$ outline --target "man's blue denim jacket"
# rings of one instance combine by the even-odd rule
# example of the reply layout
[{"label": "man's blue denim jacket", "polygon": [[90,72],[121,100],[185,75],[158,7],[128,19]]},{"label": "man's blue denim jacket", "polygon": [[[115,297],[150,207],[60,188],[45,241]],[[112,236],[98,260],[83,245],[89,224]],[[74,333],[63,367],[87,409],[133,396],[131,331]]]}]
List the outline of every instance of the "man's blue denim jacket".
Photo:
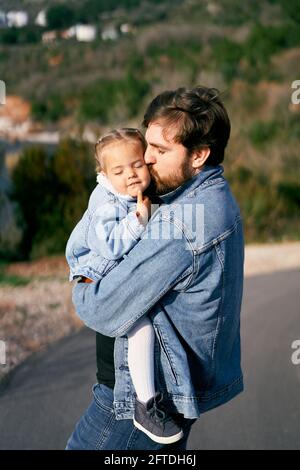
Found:
[{"label": "man's blue denim jacket", "polygon": [[202,171],[177,189],[161,197],[164,203],[154,212],[140,240],[124,259],[101,280],[91,284],[77,283],[73,290],[73,300],[78,314],[87,326],[108,336],[116,337],[114,354],[115,370],[114,406],[117,419],[133,418],[134,390],[129,371],[127,359],[128,344],[126,334],[138,319],[146,313],[151,318],[156,334],[155,356],[156,378],[156,389],[162,391],[171,408],[189,418],[197,418],[201,413],[227,402],[243,390],[243,378],[241,368],[240,335],[240,315],[243,286],[244,245],[242,223],[239,209],[222,174],[223,166],[205,166]]}]

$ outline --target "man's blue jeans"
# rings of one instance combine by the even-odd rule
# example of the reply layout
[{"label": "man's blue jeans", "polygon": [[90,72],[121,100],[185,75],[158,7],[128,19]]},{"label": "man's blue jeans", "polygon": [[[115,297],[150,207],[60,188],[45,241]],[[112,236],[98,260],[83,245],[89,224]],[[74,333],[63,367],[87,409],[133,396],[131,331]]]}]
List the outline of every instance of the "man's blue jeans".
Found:
[{"label": "man's blue jeans", "polygon": [[184,432],[184,437],[179,441],[173,444],[165,445],[159,444],[151,440],[147,435],[143,433],[134,426],[133,421],[128,419],[122,420],[116,420],[114,415],[113,406],[113,390],[106,386],[101,384],[96,384],[93,388],[94,399],[86,411],[78,422],[73,433],[69,439],[67,445],[66,450],[158,450],[163,449],[166,451],[181,450],[185,450],[188,438],[192,424],[197,420],[193,419],[182,419],[182,428]]}]

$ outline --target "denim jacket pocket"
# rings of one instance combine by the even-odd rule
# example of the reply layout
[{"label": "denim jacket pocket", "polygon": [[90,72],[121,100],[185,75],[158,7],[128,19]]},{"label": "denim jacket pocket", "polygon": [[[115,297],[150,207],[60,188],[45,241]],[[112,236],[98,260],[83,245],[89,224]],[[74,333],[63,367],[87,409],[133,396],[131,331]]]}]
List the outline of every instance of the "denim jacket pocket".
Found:
[{"label": "denim jacket pocket", "polygon": [[173,360],[172,359],[171,354],[167,345],[163,337],[163,335],[157,325],[153,324],[154,329],[156,333],[161,350],[163,353],[170,372],[171,377],[174,383],[178,386],[180,385],[179,381],[179,377],[176,371]]}]

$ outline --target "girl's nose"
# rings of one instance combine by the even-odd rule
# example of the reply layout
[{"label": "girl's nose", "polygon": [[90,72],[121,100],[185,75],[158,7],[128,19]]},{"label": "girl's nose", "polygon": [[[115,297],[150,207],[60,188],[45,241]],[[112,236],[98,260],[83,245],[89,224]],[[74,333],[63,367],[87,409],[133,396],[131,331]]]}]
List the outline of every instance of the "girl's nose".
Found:
[{"label": "girl's nose", "polygon": [[127,171],[127,177],[134,177],[136,174],[136,172],[134,168],[130,167],[129,167]]}]

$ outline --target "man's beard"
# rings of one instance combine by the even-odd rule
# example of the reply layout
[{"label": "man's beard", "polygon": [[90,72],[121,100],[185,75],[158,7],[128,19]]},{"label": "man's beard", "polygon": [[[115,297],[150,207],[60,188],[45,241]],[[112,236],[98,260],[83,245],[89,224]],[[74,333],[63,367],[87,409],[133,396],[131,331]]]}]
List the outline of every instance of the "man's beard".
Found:
[{"label": "man's beard", "polygon": [[195,175],[195,171],[191,166],[189,158],[188,158],[182,163],[181,167],[169,174],[168,176],[161,178],[157,172],[150,163],[148,166],[148,170],[149,170],[156,195],[162,195],[170,192],[176,189],[190,179]]}]

